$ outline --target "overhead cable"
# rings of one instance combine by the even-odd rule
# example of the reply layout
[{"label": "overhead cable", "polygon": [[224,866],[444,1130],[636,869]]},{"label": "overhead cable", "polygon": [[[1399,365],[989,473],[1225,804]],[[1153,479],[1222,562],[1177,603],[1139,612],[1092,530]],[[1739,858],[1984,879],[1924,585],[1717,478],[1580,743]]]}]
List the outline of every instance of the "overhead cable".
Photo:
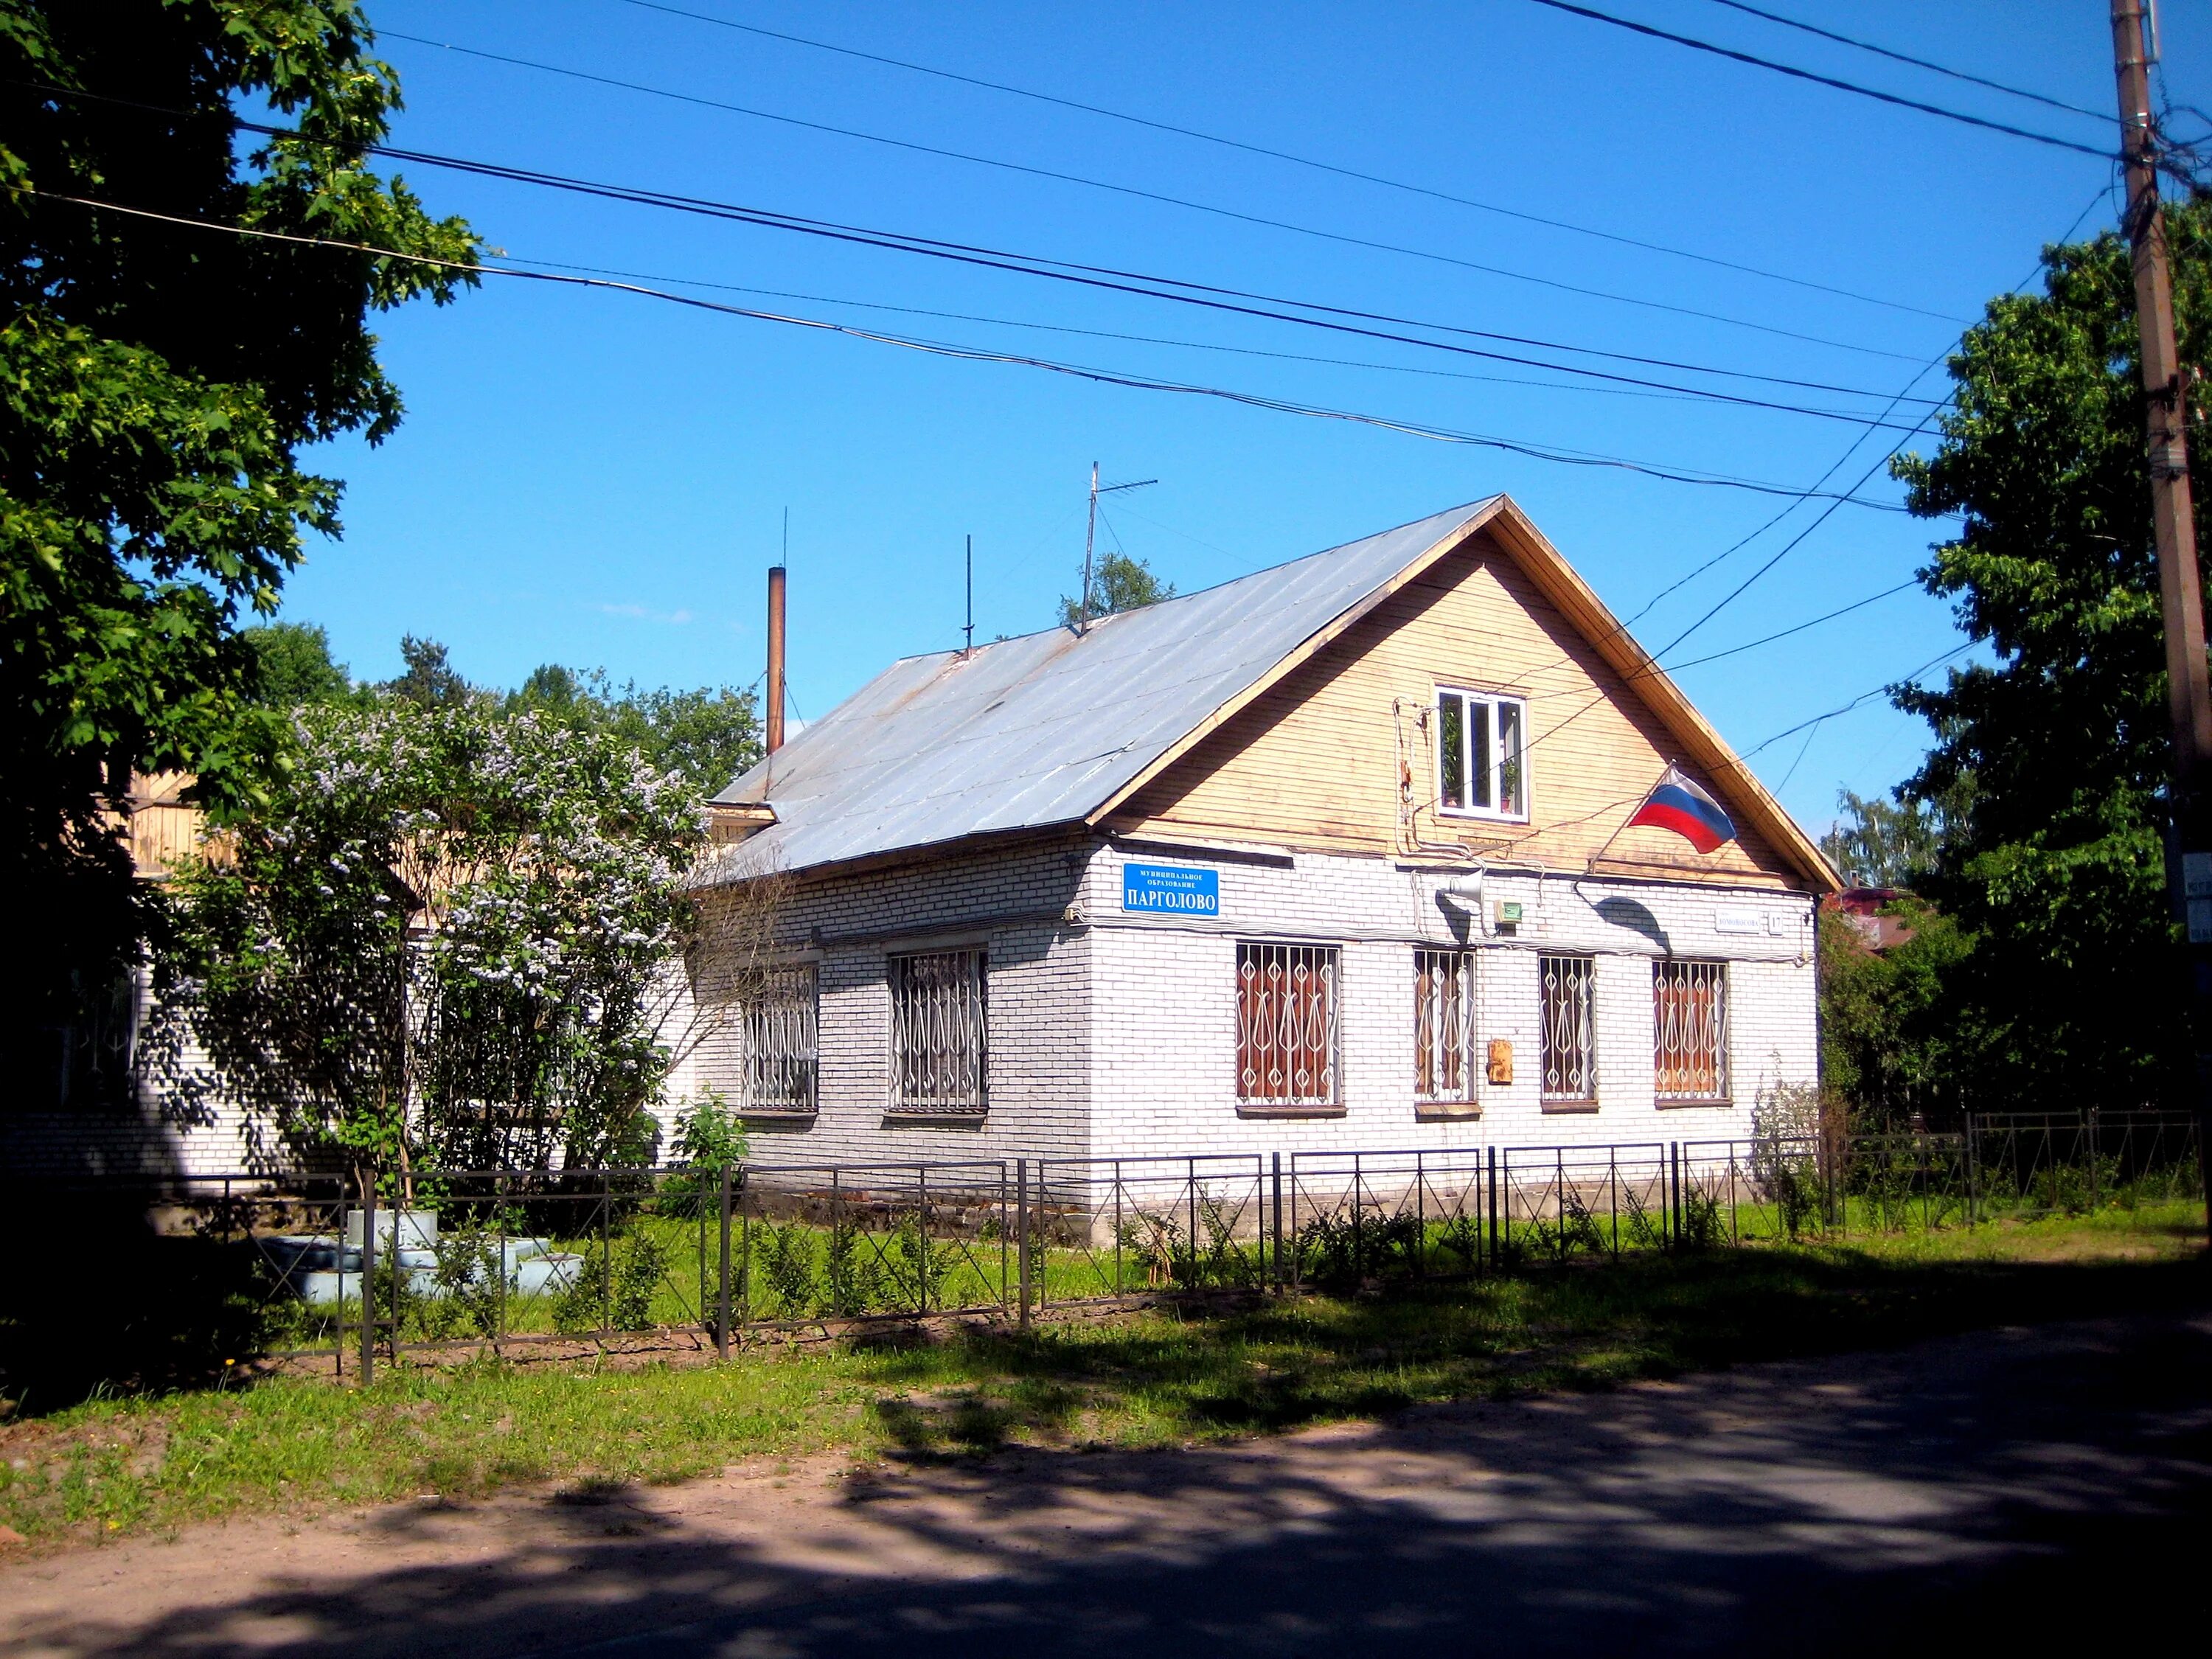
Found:
[{"label": "overhead cable", "polygon": [[[1872,399],[1883,395],[1863,388],[1648,356],[1455,325],[1396,319],[1388,315],[1160,276],[821,220],[774,210],[385,145],[374,145],[373,153],[392,160],[892,251],[1255,318],[1648,388],[1681,392],[1711,401],[1858,424],[1863,415],[1761,398],[1455,343],[1332,319],[1364,318],[1459,336],[1695,374]],[[289,131],[240,122],[241,126],[290,137]]]},{"label": "overhead cable", "polygon": [[[1467,432],[1357,411],[1334,409],[1231,389],[1123,373],[1042,358],[885,333],[815,318],[759,310],[603,278],[415,255],[369,245],[204,221],[111,203],[18,186],[15,193],[184,228],[417,264],[476,276],[496,276],[556,285],[631,294],[702,311],[834,334],[957,361],[1030,368],[1101,384],[1215,398],[1237,404],[1309,418],[1365,425],[1436,442],[1496,449],[1563,465],[1623,471],[1675,482],[1798,497],[1804,493],[1789,486]],[[1879,511],[1902,511],[1890,503],[1859,500],[1856,504]]]},{"label": "overhead cable", "polygon": [[738,21],[653,0],[619,0],[635,8],[1048,105],[1235,150],[1482,212],[1890,309],[1956,323],[1960,319],[1943,313],[1715,256],[1480,200],[1199,129],[1136,115],[1127,112]]},{"label": "overhead cable", "polygon": [[2111,111],[2092,109],[1899,52],[1867,40],[1849,36],[1736,0],[1711,0],[1711,3],[1835,43],[1942,76],[2063,112],[2108,123],[2112,118]]},{"label": "overhead cable", "polygon": [[[331,147],[483,177],[908,253],[1271,320],[1686,394],[1720,402],[1850,422],[1863,420],[1860,415],[1753,398],[1502,353],[1329,320],[1335,318],[1355,319],[1698,374],[1875,399],[1882,393],[1829,382],[1768,374],[1422,320],[1164,276],[787,214],[780,211],[374,143],[345,143],[234,116],[234,126],[284,142]],[[177,117],[185,112],[159,105],[43,83],[14,81],[52,94]],[[1272,306],[1292,307],[1293,312],[1261,309]]]},{"label": "overhead cable", "polygon": [[1156,336],[963,312],[957,312],[710,281],[706,279],[532,258],[522,263],[532,267],[611,276],[631,282],[653,283],[945,320],[1321,366],[1592,395],[1673,402],[1698,401],[1692,394],[1640,390],[1363,360],[1339,358],[1167,336]]},{"label": "overhead cable", "polygon": [[1915,100],[1763,58],[1563,0],[1533,0],[1533,3],[1834,89],[1975,127],[2110,161],[2115,153],[2111,148],[2077,142]]},{"label": "overhead cable", "polygon": [[1671,313],[1835,349],[1912,362],[1911,355],[1837,339],[1711,311],[1589,287],[1435,251],[1346,234],[1104,179],[824,123],[644,83],[383,28],[380,40],[396,40],[486,61],[918,154],[1075,185],[1346,246],[1425,261],[1602,301]]}]

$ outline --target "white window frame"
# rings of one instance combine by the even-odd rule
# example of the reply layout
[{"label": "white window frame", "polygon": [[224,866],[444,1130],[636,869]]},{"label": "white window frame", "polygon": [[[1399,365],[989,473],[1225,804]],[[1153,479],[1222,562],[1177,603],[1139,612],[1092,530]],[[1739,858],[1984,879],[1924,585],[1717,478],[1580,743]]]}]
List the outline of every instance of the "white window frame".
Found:
[{"label": "white window frame", "polygon": [[[1468,950],[1419,948],[1413,951],[1415,975],[1414,1045],[1414,1093],[1416,1101],[1426,1104],[1470,1103],[1477,1098],[1475,1050],[1475,952]],[[1455,1066],[1457,1082],[1450,1076]]]},{"label": "white window frame", "polygon": [[[1436,725],[1433,778],[1439,815],[1510,823],[1529,822],[1528,717],[1527,699],[1518,696],[1438,683],[1433,704]],[[1455,757],[1448,751],[1446,700],[1456,700],[1461,708],[1459,752]],[[1456,758],[1463,799],[1456,805],[1447,803],[1447,766]],[[1508,766],[1515,768],[1518,798],[1512,810],[1501,809]],[[1512,758],[1506,758],[1506,738],[1510,731],[1514,738]]]},{"label": "white window frame", "polygon": [[[1729,965],[1725,960],[1668,958],[1654,960],[1655,1098],[1666,1105],[1725,1104],[1730,1101],[1730,993]],[[1711,1090],[1686,1091],[1664,1087],[1671,1072],[1677,1080],[1699,1053],[1710,1067],[1717,1086]],[[1693,1031],[1681,1029],[1680,1014],[1698,1004],[1696,994],[1668,996],[1670,981],[1682,992],[1704,986],[1706,1017]]]},{"label": "white window frame", "polygon": [[749,1114],[811,1115],[818,1109],[819,1063],[819,968],[816,961],[799,960],[775,964],[766,969],[762,994],[746,1000],[740,1009],[744,1111]]},{"label": "white window frame", "polygon": [[889,1111],[900,1115],[977,1116],[987,1111],[988,1085],[988,951],[980,945],[886,953],[885,965],[890,1007],[888,1038]]},{"label": "white window frame", "polygon": [[[1330,1111],[1338,1109],[1341,1066],[1342,959],[1337,945],[1247,940],[1236,945],[1237,1099],[1240,1109],[1260,1112]],[[1316,1067],[1310,1061],[1316,1051],[1323,1057]]]}]

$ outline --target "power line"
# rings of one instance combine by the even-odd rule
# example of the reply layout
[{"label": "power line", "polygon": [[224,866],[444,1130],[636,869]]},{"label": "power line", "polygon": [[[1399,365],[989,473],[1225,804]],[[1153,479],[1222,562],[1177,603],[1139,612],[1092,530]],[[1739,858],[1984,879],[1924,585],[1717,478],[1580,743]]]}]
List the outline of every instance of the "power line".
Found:
[{"label": "power line", "polygon": [[1753,640],[1696,659],[1665,665],[1670,674],[1740,654],[1820,626],[1875,604],[1878,601],[1921,586],[1917,577],[1820,616]]},{"label": "power line", "polygon": [[2009,125],[1882,91],[1630,20],[1564,0],[1533,0],[1533,3],[1801,80],[1955,122],[2109,161],[2113,158],[2113,150]]},{"label": "power line", "polygon": [[824,123],[643,83],[384,28],[379,39],[397,40],[483,60],[890,148],[1089,188],[1337,244],[1435,263],[1575,295],[1704,320],[1830,349],[1912,362],[1909,354],[1838,340],[1700,308],[1596,289],[1430,250],[1341,233],[1133,185]]},{"label": "power line", "polygon": [[1673,402],[1698,401],[1692,394],[1590,385],[1274,350],[1212,342],[908,306],[717,282],[701,278],[532,258],[520,263],[537,268],[577,271],[634,282],[672,283],[678,286],[989,325],[1252,357],[1267,360],[1592,395]]},{"label": "power line", "polygon": [[1714,256],[1500,205],[1188,126],[1135,115],[1124,111],[708,14],[651,0],[620,0],[636,8],[1114,120],[1490,214],[1887,308],[1955,323],[1961,320],[1947,313]]},{"label": "power line", "polygon": [[[1863,416],[1749,398],[1391,332],[1329,319],[1354,319],[1681,372],[1874,399],[1883,394],[1829,382],[1740,370],[1432,322],[1159,276],[807,217],[769,210],[374,143],[343,145],[290,129],[234,118],[234,127],[285,141],[346,149],[460,173],[939,259],[1214,310],[1687,395],[1691,397],[1826,419],[1860,422]],[[178,117],[185,113],[173,108],[58,86],[15,81],[49,93]],[[1293,307],[1293,313],[1261,308],[1275,306]]]},{"label": "power line", "polygon": [[1850,712],[1894,688],[1911,684],[1926,673],[1972,650],[1975,642],[1971,641],[1951,648],[1908,674],[1876,687],[1827,712],[1780,731],[1735,757],[1739,764],[1783,739]]},{"label": "power line", "polygon": [[[21,195],[181,227],[418,264],[477,276],[490,275],[566,286],[631,294],[707,312],[830,333],[957,361],[1030,368],[1106,385],[1210,398],[1273,412],[1369,426],[1432,441],[1498,450],[1563,465],[1624,471],[1673,482],[1738,489],[1757,493],[1802,496],[1791,487],[1689,469],[1668,468],[1623,458],[1541,446],[1360,412],[1309,404],[1233,389],[1164,380],[1012,353],[994,351],[866,330],[820,319],[752,309],[622,282],[411,254],[374,246],[209,222],[54,192],[17,187]],[[1881,511],[1903,510],[1887,503],[1860,500],[1855,504]]]},{"label": "power line", "polygon": [[1711,0],[1712,3],[1821,39],[1965,82],[2104,123],[2113,119],[2111,111],[2088,108],[1884,47],[1875,43],[1849,36],[1735,0]]},{"label": "power line", "polygon": [[[1833,383],[1758,374],[1453,325],[1395,319],[1377,313],[1201,283],[795,216],[768,210],[379,144],[367,147],[381,156],[466,173],[950,261],[1256,318],[1686,395],[1711,401],[1851,422],[1864,421],[1861,414],[1819,409],[1473,347],[1331,319],[1335,317],[1365,318],[1461,336],[1686,372],[1874,399],[1883,394]],[[240,127],[290,137],[289,131],[240,121]],[[1275,305],[1323,313],[1316,317],[1265,308]]]}]

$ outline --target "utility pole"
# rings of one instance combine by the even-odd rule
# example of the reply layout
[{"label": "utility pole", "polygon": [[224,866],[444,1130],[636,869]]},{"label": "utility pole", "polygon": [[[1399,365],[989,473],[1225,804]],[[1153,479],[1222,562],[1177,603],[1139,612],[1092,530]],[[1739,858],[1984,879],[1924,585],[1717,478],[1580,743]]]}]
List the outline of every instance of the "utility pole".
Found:
[{"label": "utility pole", "polygon": [[1091,592],[1093,550],[1100,494],[1141,489],[1158,483],[1157,479],[1127,482],[1100,487],[1098,465],[1095,460],[1091,471],[1082,592],[1079,603],[1079,616],[1076,629],[1079,635],[1085,634],[1091,619],[1090,601]]},{"label": "utility pole", "polygon": [[1080,636],[1087,632],[1092,580],[1092,565],[1098,492],[1099,467],[1095,459],[1091,472],[1088,518],[1086,526],[1085,556],[1079,606],[1079,619],[1076,631]]},{"label": "utility pole", "polygon": [[2131,245],[2143,384],[2147,398],[2148,450],[2155,550],[2160,578],[2173,750],[2172,834],[2169,845],[2179,854],[2182,896],[2186,920],[2188,998],[2200,1155],[2212,1170],[2212,821],[2205,793],[2212,753],[2212,684],[2208,684],[2203,607],[2186,440],[2190,377],[2178,358],[2171,275],[2158,176],[2159,134],[2151,108],[2148,69],[2153,58],[2143,0],[2112,0],[2111,9],[2127,198],[2124,227]]}]

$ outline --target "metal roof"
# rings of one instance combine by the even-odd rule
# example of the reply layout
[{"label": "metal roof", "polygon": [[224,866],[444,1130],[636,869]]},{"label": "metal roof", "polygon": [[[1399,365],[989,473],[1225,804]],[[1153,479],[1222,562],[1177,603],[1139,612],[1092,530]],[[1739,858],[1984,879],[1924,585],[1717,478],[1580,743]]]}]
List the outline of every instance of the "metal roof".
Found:
[{"label": "metal roof", "polygon": [[1064,627],[978,647],[902,659],[723,790],[716,802],[772,805],[778,822],[741,843],[745,867],[793,870],[945,842],[977,834],[1079,823],[1176,743],[1322,629],[1392,580],[1413,561],[1490,510],[1494,497],[1149,607],[1099,619],[1081,637]]}]

